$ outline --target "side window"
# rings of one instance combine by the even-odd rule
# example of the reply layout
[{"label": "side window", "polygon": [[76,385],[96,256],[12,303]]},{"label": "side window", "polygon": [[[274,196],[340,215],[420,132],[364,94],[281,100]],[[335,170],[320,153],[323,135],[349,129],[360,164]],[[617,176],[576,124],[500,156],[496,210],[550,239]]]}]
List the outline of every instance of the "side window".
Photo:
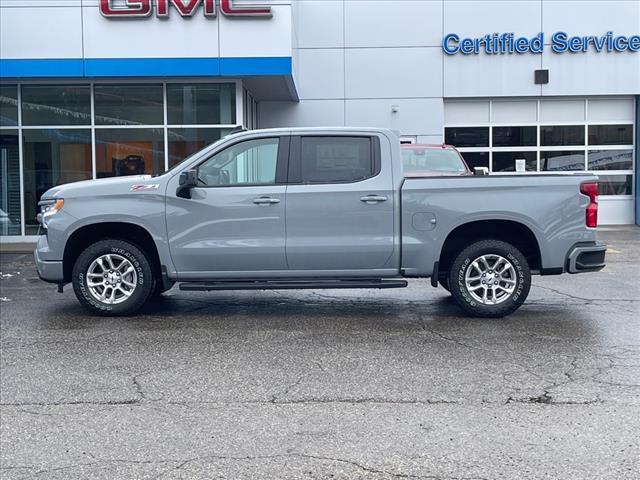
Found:
[{"label": "side window", "polygon": [[198,169],[198,178],[200,185],[213,187],[218,186],[267,185],[275,185],[279,138],[262,138],[242,142],[234,145],[218,153],[201,164]]},{"label": "side window", "polygon": [[372,138],[368,137],[324,136],[320,137],[301,137],[301,179],[303,183],[339,183],[356,182],[373,176],[378,173],[376,165]]}]

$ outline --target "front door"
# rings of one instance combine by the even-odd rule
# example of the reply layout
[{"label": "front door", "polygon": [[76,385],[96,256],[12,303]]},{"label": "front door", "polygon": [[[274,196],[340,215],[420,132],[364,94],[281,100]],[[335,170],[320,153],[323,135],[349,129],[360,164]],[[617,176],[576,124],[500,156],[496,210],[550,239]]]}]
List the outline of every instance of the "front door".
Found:
[{"label": "front door", "polygon": [[268,137],[238,142],[213,155],[198,166],[198,186],[191,190],[191,198],[176,197],[177,176],[170,182],[167,193],[167,207],[166,214],[169,244],[172,258],[180,279],[215,278],[219,277],[267,275],[271,272],[280,272],[287,269],[285,253],[285,181],[282,166],[286,169],[289,137]]},{"label": "front door", "polygon": [[292,137],[286,207],[287,225],[287,258],[290,269],[294,271],[312,271],[319,276],[346,276],[381,275],[383,270],[397,269],[397,257],[394,253],[394,193],[391,166],[387,163],[381,164],[381,140],[388,151],[387,137],[343,135],[325,135]]}]

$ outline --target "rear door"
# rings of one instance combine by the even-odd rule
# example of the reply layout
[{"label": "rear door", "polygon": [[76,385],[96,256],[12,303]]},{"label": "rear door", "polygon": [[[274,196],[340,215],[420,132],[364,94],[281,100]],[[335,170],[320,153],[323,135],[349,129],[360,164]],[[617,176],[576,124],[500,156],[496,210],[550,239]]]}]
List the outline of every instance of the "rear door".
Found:
[{"label": "rear door", "polygon": [[350,275],[370,275],[373,270],[382,270],[393,268],[394,238],[394,201],[391,165],[381,163],[381,139],[375,135],[332,135],[304,135],[291,138],[291,142],[286,209],[286,256],[289,267],[292,271],[312,271],[319,276]]}]

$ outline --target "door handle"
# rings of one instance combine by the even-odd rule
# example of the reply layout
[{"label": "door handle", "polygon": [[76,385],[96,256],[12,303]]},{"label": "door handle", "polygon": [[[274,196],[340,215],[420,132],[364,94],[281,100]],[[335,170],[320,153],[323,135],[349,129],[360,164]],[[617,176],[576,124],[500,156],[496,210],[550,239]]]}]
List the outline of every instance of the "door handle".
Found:
[{"label": "door handle", "polygon": [[280,203],[280,199],[268,197],[258,197],[260,198],[255,198],[253,201],[254,204],[259,205],[269,205],[276,204]]},{"label": "door handle", "polygon": [[381,202],[387,201],[388,197],[387,196],[383,196],[377,195],[371,194],[373,195],[369,195],[361,197],[360,200],[365,203],[370,204],[375,204]]}]

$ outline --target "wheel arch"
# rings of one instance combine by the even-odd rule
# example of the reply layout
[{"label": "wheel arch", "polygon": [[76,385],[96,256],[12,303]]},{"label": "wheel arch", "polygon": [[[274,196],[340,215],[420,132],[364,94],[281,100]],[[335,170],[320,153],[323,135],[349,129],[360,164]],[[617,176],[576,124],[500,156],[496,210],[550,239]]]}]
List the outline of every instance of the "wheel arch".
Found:
[{"label": "wheel arch", "polygon": [[512,220],[476,220],[459,225],[450,232],[443,243],[438,261],[438,277],[442,277],[447,275],[457,254],[470,244],[477,241],[491,239],[500,240],[511,244],[523,253],[532,271],[536,271],[542,268],[541,252],[538,240],[531,228],[520,222]]},{"label": "wheel arch", "polygon": [[127,222],[101,222],[82,226],[74,231],[69,237],[65,245],[63,260],[64,282],[70,282],[74,265],[79,255],[90,245],[98,241],[106,239],[116,239],[130,242],[140,249],[147,255],[155,277],[160,279],[161,273],[161,262],[157,246],[150,232],[142,226]]}]

